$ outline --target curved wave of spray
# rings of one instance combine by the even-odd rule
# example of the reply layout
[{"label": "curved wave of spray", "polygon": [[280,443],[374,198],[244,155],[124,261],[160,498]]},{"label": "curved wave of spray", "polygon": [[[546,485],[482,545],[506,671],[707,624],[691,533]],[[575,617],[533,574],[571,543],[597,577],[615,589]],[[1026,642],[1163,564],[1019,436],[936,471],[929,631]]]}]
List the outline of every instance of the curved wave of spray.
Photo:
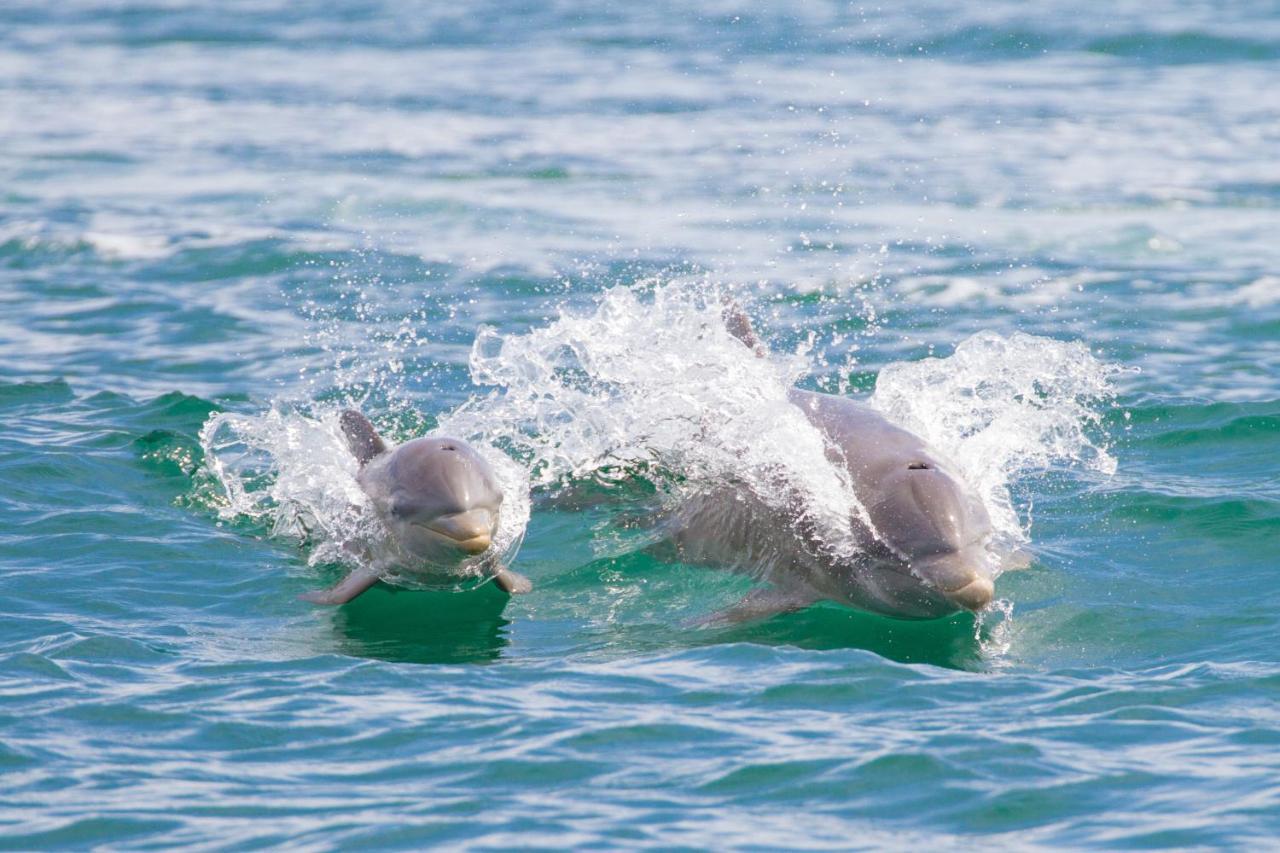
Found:
[{"label": "curved wave of spray", "polygon": [[1022,478],[1059,466],[1081,468],[1110,476],[1117,465],[1105,446],[1090,436],[1100,419],[1100,406],[1112,398],[1111,380],[1119,369],[1096,358],[1083,343],[1059,341],[1020,333],[1004,336],[989,331],[977,333],[959,344],[952,356],[889,364],[880,373],[869,403],[891,420],[923,437],[949,458],[960,474],[984,499],[998,539],[1008,546],[1027,541],[1030,519],[1020,519],[1010,489]]},{"label": "curved wave of spray", "polygon": [[[339,424],[339,407],[326,407],[310,413],[277,406],[261,414],[216,413],[203,426],[200,438],[205,454],[205,465],[218,487],[217,511],[224,520],[246,521],[266,526],[270,535],[307,543],[309,565],[332,563],[372,565],[397,584],[415,585],[415,577],[386,531],[356,479],[360,467],[349,450]],[[450,571],[436,573],[464,578],[479,574],[483,564],[495,555],[508,556],[520,546],[530,516],[529,483],[522,466],[471,436],[450,433],[453,437],[468,440],[491,465],[505,496],[492,552],[463,562]]]},{"label": "curved wave of spray", "polygon": [[849,554],[855,547],[850,519],[866,516],[845,475],[827,461],[823,437],[787,399],[787,391],[808,367],[802,357],[758,358],[725,330],[719,293],[702,282],[611,288],[591,313],[566,313],[548,325],[517,336],[481,330],[471,356],[472,379],[478,384],[497,386],[501,391],[466,405],[444,420],[444,426],[485,433],[492,442],[511,449],[530,464],[536,485],[555,485],[589,477],[601,480],[642,470],[656,481],[673,505],[692,491],[734,482],[770,505],[799,515],[831,552]]},{"label": "curved wave of spray", "polygon": [[[827,458],[822,435],[787,398],[787,391],[813,367],[804,353],[758,358],[725,330],[721,293],[703,281],[615,288],[606,292],[592,312],[566,313],[552,323],[524,334],[504,335],[481,329],[471,356],[472,381],[499,389],[462,407],[444,419],[444,427],[473,433],[509,450],[530,465],[535,485],[552,486],[586,478],[604,481],[640,471],[658,480],[669,502],[677,503],[693,491],[734,483],[805,524],[835,556],[857,550],[850,521],[866,516],[844,473]],[[987,504],[1001,545],[1024,543],[1030,522],[1019,518],[1010,490],[1014,481],[1056,464],[1071,463],[1109,474],[1116,462],[1088,434],[1099,418],[1095,405],[1108,397],[1113,368],[1095,359],[1085,346],[1019,334],[1007,337],[984,331],[961,343],[951,357],[887,365],[869,402],[891,420],[921,435],[946,455]]]}]

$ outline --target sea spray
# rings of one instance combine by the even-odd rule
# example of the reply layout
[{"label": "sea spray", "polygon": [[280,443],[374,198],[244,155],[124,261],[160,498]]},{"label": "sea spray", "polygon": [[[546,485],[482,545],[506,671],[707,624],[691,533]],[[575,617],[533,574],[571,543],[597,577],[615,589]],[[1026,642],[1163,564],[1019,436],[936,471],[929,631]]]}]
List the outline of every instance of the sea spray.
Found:
[{"label": "sea spray", "polygon": [[1112,379],[1119,369],[1096,358],[1083,343],[1059,341],[1020,333],[1004,336],[990,331],[977,333],[959,344],[951,356],[890,364],[881,370],[869,403],[891,420],[921,436],[947,456],[962,477],[984,498],[1000,544],[1013,548],[1027,540],[1030,530],[1029,509],[1017,509],[1010,490],[1016,483],[1056,466],[1083,469],[1110,476],[1117,464],[1095,432],[1103,405],[1113,397]]},{"label": "sea spray", "polygon": [[[849,521],[866,516],[842,471],[828,459],[822,435],[787,398],[787,391],[814,368],[807,347],[759,358],[724,329],[724,293],[704,280],[612,288],[591,312],[564,312],[556,321],[523,334],[501,335],[493,329],[481,329],[470,356],[473,382],[497,389],[477,397],[442,419],[445,427],[476,434],[510,451],[530,467],[535,485],[549,488],[584,479],[608,480],[639,472],[658,481],[669,505],[687,498],[691,492],[732,482],[773,506],[797,515],[835,557],[855,549]],[[1094,357],[1084,345],[1021,334],[979,333],[960,343],[952,356],[886,365],[867,403],[937,447],[982,497],[993,520],[997,547],[1008,552],[1027,542],[1030,526],[1029,508],[1014,501],[1012,487],[1057,465],[1110,474],[1116,466],[1104,443],[1092,436],[1116,369]]]},{"label": "sea spray", "polygon": [[[522,334],[503,335],[490,328],[479,329],[469,358],[472,380],[490,389],[443,416],[434,432],[467,440],[490,459],[507,495],[497,546],[517,545],[530,515],[529,487],[550,491],[592,481],[608,490],[640,477],[656,487],[659,514],[704,490],[732,484],[798,519],[834,559],[855,555],[852,521],[866,516],[844,472],[829,460],[823,436],[787,398],[788,390],[815,368],[808,346],[759,358],[724,328],[724,291],[704,281],[687,280],[612,288],[590,310],[564,311],[558,319]],[[1084,345],[1025,335],[981,332],[960,343],[951,356],[887,365],[867,403],[936,446],[982,497],[993,520],[998,546],[1011,551],[1028,541],[1029,508],[1014,501],[1014,486],[1056,465],[1109,474],[1116,466],[1104,443],[1093,437],[1100,403],[1108,400],[1114,368],[1095,358]],[[271,534],[307,541],[310,562],[353,562],[380,535],[380,527],[355,479],[357,468],[337,425],[338,405],[326,402],[299,407],[279,404],[258,415],[228,413],[211,416],[201,435],[208,466],[224,497],[219,514],[264,524]],[[600,547],[634,548],[646,538],[616,538],[626,513],[597,532]]]},{"label": "sea spray", "polygon": [[786,395],[810,365],[802,354],[759,358],[725,329],[721,294],[701,281],[611,288],[591,313],[565,313],[554,322],[524,334],[503,336],[483,329],[472,350],[472,380],[501,389],[460,408],[442,421],[444,427],[477,432],[526,460],[538,485],[554,486],[581,479],[608,479],[621,470],[654,477],[671,509],[694,492],[733,483],[814,530],[821,546],[835,557],[850,557],[857,550],[851,521],[865,516],[846,475],[828,461],[823,437]]}]

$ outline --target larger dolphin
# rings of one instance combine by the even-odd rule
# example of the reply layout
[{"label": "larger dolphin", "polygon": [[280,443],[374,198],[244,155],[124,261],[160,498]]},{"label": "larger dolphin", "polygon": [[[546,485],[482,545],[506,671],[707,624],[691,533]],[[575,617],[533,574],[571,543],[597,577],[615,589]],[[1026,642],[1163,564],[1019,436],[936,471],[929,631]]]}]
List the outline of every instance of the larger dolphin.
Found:
[{"label": "larger dolphin", "polygon": [[[828,460],[842,469],[868,516],[849,519],[858,547],[856,556],[838,556],[817,541],[796,512],[778,509],[729,485],[684,503],[668,523],[670,542],[681,561],[728,568],[754,575],[768,584],[719,616],[733,622],[801,608],[819,600],[829,600],[897,618],[936,618],[963,610],[977,611],[988,605],[994,595],[991,521],[980,498],[953,473],[923,439],[891,423],[869,407],[843,397],[791,389],[789,399],[826,438]],[[725,314],[728,330],[763,357],[765,350],[742,310],[731,304]]]},{"label": "larger dolphin", "polygon": [[529,592],[530,581],[499,563],[514,555],[490,553],[504,497],[492,469],[476,451],[460,439],[421,437],[390,448],[362,413],[346,409],[339,420],[350,450],[362,466],[357,478],[385,529],[384,558],[366,561],[331,588],[302,595],[302,600],[331,605],[346,603],[371,588],[391,567],[425,579],[455,581],[471,576],[492,577],[498,587],[511,594]]}]

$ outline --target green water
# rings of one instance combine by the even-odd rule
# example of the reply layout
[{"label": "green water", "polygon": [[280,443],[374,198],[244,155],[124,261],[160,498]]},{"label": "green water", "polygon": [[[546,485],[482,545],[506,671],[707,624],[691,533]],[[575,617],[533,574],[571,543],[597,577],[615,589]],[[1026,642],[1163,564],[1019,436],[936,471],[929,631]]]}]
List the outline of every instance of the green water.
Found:
[{"label": "green water", "polygon": [[[462,10],[389,3],[101,4],[16,3],[0,13],[0,473],[0,848],[514,847],[869,848],[918,846],[1267,847],[1280,829],[1280,579],[1280,178],[1275,168],[1280,21],[1272,5],[1108,7],[932,4],[908,10],[766,5],[750,10],[541,4]],[[296,600],[341,572],[262,521],[225,517],[198,436],[210,415],[338,405],[353,396],[401,439],[497,389],[476,383],[469,365],[478,327],[516,338],[652,277],[728,283],[748,302],[776,353],[808,347],[802,386],[867,395],[890,366],[950,355],[979,331],[1083,342],[1115,374],[1084,433],[1115,462],[1114,474],[1065,458],[1009,475],[1009,495],[1029,531],[1030,568],[997,579],[1003,611],[912,624],[824,604],[760,623],[705,629],[696,621],[750,589],[745,579],[607,548],[620,523],[616,506],[558,501],[539,488],[518,565],[536,590],[510,602],[490,586],[459,594],[378,588],[337,611]],[[697,352],[637,354],[698,367]]]}]

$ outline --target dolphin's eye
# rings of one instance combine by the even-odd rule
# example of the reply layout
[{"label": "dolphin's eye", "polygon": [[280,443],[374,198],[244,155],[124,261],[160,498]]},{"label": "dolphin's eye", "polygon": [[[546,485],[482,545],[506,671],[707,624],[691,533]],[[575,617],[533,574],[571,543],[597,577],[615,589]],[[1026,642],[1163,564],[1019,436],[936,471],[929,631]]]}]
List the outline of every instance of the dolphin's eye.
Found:
[{"label": "dolphin's eye", "polygon": [[932,467],[924,462],[912,462],[907,465],[908,470],[928,470]]},{"label": "dolphin's eye", "polygon": [[402,500],[397,500],[392,503],[391,512],[395,517],[402,519],[408,518],[415,515],[419,512],[420,507],[410,501]]}]

